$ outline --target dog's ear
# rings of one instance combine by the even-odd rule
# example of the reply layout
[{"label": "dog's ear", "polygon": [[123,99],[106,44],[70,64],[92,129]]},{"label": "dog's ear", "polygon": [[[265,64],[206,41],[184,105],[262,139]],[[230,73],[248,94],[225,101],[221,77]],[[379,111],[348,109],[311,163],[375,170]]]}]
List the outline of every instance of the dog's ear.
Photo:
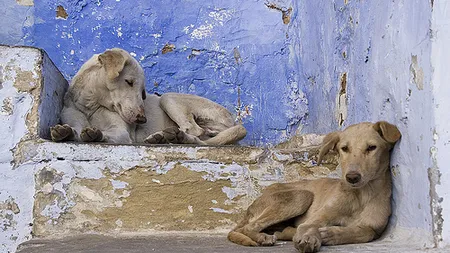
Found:
[{"label": "dog's ear", "polygon": [[337,143],[339,142],[340,138],[340,131],[336,131],[338,132],[333,132],[326,135],[323,140],[322,144],[319,151],[318,159],[317,163],[320,164],[321,164],[323,158],[331,149],[335,149]]},{"label": "dog's ear", "polygon": [[105,69],[108,79],[112,80],[118,77],[123,69],[126,63],[126,59],[125,58],[120,52],[112,50],[108,50],[98,56],[99,61]]},{"label": "dog's ear", "polygon": [[391,144],[395,144],[400,138],[401,134],[397,127],[385,121],[379,121],[374,124],[373,127],[380,135],[386,141]]}]

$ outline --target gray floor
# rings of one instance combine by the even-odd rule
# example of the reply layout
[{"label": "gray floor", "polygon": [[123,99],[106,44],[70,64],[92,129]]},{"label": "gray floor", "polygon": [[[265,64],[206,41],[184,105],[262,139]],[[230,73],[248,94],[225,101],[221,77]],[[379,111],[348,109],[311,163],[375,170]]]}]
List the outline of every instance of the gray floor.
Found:
[{"label": "gray floor", "polygon": [[[244,247],[228,242],[225,235],[198,235],[190,234],[186,235],[170,234],[156,235],[142,237],[109,237],[97,235],[85,235],[60,239],[46,240],[38,239],[34,239],[19,246],[17,253],[76,253],[80,252],[87,253],[133,253],[162,252],[166,253],[179,252],[212,253],[224,253],[233,252],[242,253],[263,252],[284,253],[297,252],[291,242],[281,242],[272,247]],[[422,252],[439,253],[450,252],[450,249],[428,249],[430,250],[409,248],[411,246],[405,245],[394,245],[391,243],[375,242],[364,244],[339,246],[331,247],[322,247],[320,252],[379,252]]]}]

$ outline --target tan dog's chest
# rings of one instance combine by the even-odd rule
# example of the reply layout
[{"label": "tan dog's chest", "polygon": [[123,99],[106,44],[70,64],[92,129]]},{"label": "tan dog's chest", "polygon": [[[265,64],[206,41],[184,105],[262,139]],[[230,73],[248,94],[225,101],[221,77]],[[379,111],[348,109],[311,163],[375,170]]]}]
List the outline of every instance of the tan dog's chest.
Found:
[{"label": "tan dog's chest", "polygon": [[325,226],[333,226],[337,225],[341,226],[345,226],[351,223],[355,220],[359,218],[361,211],[361,206],[358,197],[350,192],[341,192],[336,188],[340,185],[338,184],[324,191],[318,191],[314,192],[314,200],[306,213],[298,217],[295,221],[295,225],[297,226],[304,223],[314,223],[318,221],[326,221]]}]

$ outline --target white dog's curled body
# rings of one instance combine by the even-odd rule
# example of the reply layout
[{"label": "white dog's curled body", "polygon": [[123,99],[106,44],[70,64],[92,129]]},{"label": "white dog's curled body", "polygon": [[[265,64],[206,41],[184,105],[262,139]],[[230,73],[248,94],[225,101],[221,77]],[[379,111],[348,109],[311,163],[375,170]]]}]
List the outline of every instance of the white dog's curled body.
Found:
[{"label": "white dog's curled body", "polygon": [[73,79],[64,100],[64,107],[61,113],[61,125],[57,125],[51,128],[51,136],[54,141],[65,141],[70,140],[87,142],[132,143],[166,143],[222,145],[235,143],[245,137],[246,131],[242,125],[236,124],[230,112],[220,105],[202,97],[187,94],[169,93],[160,96],[147,94],[145,90],[145,80],[143,70],[137,61],[125,50],[115,48],[100,54],[96,54],[83,65]]}]

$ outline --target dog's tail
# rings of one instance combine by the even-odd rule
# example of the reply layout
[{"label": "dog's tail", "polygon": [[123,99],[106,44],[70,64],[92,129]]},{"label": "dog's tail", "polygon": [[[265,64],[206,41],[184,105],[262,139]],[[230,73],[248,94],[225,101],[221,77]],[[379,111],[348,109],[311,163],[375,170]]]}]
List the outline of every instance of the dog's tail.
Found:
[{"label": "dog's tail", "polygon": [[258,246],[258,244],[249,237],[241,233],[234,231],[232,231],[228,233],[228,240],[234,243],[245,246]]}]

